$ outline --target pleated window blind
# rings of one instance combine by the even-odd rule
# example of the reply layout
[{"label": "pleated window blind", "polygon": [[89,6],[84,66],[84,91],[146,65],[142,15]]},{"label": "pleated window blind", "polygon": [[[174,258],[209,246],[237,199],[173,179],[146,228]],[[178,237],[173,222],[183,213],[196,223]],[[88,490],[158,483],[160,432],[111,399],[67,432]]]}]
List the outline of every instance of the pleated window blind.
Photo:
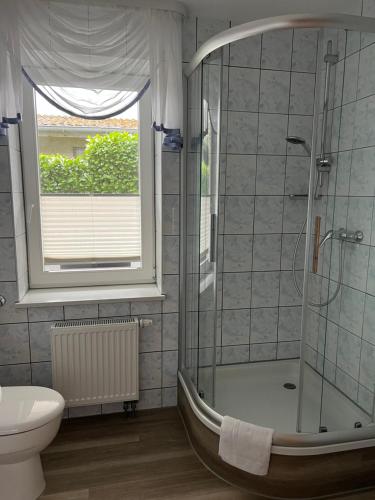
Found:
[{"label": "pleated window blind", "polygon": [[66,268],[72,265],[84,267],[91,264],[99,265],[141,263],[141,209],[140,196],[67,196],[41,195],[41,212],[44,261],[47,266],[60,265]]}]

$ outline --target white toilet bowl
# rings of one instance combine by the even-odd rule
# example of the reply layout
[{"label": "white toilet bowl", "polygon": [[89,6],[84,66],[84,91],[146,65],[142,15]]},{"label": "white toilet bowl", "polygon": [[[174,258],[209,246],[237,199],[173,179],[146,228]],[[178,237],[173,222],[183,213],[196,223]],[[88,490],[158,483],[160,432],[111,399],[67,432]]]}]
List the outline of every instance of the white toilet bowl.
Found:
[{"label": "white toilet bowl", "polygon": [[40,457],[40,452],[47,447],[57,434],[60,424],[65,403],[63,397],[54,390],[42,387],[27,386],[23,387],[0,387],[0,500],[36,500],[45,488],[45,482]]}]

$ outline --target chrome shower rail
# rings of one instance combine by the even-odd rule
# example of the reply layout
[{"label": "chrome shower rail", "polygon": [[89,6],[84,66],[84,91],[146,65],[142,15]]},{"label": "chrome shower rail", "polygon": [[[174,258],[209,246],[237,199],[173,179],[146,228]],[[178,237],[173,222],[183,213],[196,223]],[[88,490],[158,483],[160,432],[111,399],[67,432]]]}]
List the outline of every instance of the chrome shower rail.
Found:
[{"label": "chrome shower rail", "polygon": [[327,126],[329,103],[329,94],[332,68],[338,61],[338,54],[332,54],[332,40],[329,40],[327,44],[327,51],[324,57],[325,67],[325,82],[324,87],[323,110],[320,144],[320,152],[319,157],[316,161],[317,173],[318,174],[314,194],[314,199],[317,200],[322,196],[320,191],[323,186],[323,174],[329,175],[331,170],[332,160],[330,154],[327,154],[326,150],[327,142]]},{"label": "chrome shower rail", "polygon": [[375,23],[373,18],[363,17],[336,13],[319,15],[313,14],[298,14],[278,16],[270,18],[253,21],[239,25],[224,31],[212,37],[199,48],[185,70],[185,75],[189,77],[206,56],[217,49],[231,43],[239,40],[271,31],[294,28],[334,28],[375,33]]}]

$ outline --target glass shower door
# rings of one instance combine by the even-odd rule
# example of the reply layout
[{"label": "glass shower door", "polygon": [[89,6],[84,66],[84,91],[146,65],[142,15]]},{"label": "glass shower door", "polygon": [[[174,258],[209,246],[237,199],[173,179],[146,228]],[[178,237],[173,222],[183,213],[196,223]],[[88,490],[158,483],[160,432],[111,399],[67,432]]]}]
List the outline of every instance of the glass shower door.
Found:
[{"label": "glass shower door", "polygon": [[219,163],[220,100],[221,93],[221,50],[205,60],[188,80],[188,126],[186,188],[186,222],[185,305],[186,328],[185,333],[184,365],[185,371],[195,386],[201,398],[210,405],[214,404],[215,369],[216,363],[216,309],[217,267],[217,230]]},{"label": "glass shower door", "polygon": [[[344,30],[323,30],[320,38],[321,50],[319,60],[323,62],[328,40],[332,40],[333,53],[338,55],[332,73],[329,91],[325,154],[330,164],[319,198],[312,201],[310,221],[310,246],[306,273],[307,291],[305,298],[302,361],[303,384],[300,401],[300,430],[318,432],[357,428],[374,421],[375,355],[374,313],[375,307],[375,263],[373,217],[375,194],[375,172],[373,165],[375,150],[375,73],[369,70],[374,54],[374,35]],[[322,91],[318,109],[316,138],[319,143],[323,129],[324,64],[321,65],[319,77]],[[318,257],[318,266],[315,273],[312,266],[313,257]],[[320,223],[320,231],[317,235],[317,217]],[[332,298],[327,305],[317,306]],[[317,147],[317,158],[322,153]],[[317,179],[314,172],[312,183]],[[325,243],[318,247],[323,238]]]},{"label": "glass shower door", "polygon": [[185,344],[181,350],[183,358],[181,362],[184,375],[193,383],[196,388],[198,387],[199,323],[199,282],[200,260],[200,174],[201,152],[201,91],[202,65],[200,65],[189,78],[187,83],[188,135],[185,145],[187,152],[185,179],[185,218],[183,242],[185,259],[184,280],[184,287],[185,301],[184,305],[185,331],[183,336]]},{"label": "glass shower door", "polygon": [[217,315],[216,311],[217,293],[217,253],[219,157],[220,105],[221,96],[222,62],[222,55],[221,50],[211,54],[202,64],[202,92],[201,153],[200,176],[200,238],[199,247],[200,261],[199,284],[199,354],[198,391],[202,398],[210,405],[214,405],[216,354],[216,333]]}]

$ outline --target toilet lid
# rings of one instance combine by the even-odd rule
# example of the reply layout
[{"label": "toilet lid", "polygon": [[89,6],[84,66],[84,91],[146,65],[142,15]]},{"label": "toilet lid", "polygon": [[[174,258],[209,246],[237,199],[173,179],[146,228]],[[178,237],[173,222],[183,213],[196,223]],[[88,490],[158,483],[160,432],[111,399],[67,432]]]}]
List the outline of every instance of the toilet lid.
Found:
[{"label": "toilet lid", "polygon": [[20,386],[16,387],[0,387],[0,435],[7,435],[25,432],[45,425],[63,412],[65,403],[63,397],[57,392],[48,388],[32,386]]}]

